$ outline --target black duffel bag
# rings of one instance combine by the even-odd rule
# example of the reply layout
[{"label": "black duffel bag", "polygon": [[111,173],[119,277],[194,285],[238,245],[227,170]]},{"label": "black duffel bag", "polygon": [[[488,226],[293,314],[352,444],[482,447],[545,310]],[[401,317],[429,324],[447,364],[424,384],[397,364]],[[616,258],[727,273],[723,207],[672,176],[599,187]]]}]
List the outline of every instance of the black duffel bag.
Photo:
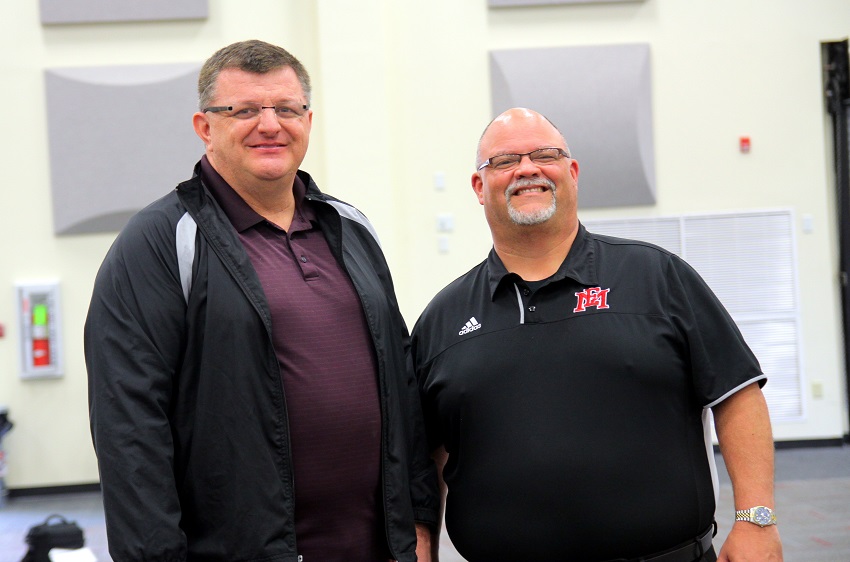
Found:
[{"label": "black duffel bag", "polygon": [[[22,562],[50,562],[48,553],[52,548],[73,549],[84,548],[84,538],[83,531],[74,521],[70,522],[60,515],[52,514],[44,522],[30,528],[26,536],[26,542],[29,548]],[[50,522],[57,519],[57,522]]]}]

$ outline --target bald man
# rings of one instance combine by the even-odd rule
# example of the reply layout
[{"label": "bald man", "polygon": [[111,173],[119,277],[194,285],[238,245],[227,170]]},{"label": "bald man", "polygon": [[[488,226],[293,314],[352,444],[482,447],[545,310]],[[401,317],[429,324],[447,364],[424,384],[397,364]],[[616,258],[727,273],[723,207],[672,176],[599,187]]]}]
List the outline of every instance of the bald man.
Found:
[{"label": "bald man", "polygon": [[[447,490],[444,503],[446,527],[458,552],[471,562],[652,560],[658,562],[782,560],[782,551],[773,508],[773,443],[767,407],[761,389],[767,379],[730,316],[700,276],[679,257],[652,244],[591,234],[580,223],[577,212],[579,163],[571,157],[565,138],[549,120],[531,109],[511,108],[489,124],[480,139],[472,185],[490,228],[494,246],[487,259],[443,289],[425,309],[413,330],[411,351],[425,414],[428,437]],[[719,443],[733,483],[737,520],[718,556],[713,547],[716,489],[710,427],[713,412]]]}]

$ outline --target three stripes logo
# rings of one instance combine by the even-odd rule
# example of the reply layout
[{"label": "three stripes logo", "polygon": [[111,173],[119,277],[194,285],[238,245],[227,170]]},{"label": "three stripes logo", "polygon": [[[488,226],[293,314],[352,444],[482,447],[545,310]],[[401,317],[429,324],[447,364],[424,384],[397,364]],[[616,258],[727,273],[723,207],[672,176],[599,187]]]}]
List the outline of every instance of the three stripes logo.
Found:
[{"label": "three stripes logo", "polygon": [[481,324],[477,321],[475,317],[471,317],[469,321],[467,321],[464,327],[459,331],[459,335],[464,335],[472,332],[481,328]]}]

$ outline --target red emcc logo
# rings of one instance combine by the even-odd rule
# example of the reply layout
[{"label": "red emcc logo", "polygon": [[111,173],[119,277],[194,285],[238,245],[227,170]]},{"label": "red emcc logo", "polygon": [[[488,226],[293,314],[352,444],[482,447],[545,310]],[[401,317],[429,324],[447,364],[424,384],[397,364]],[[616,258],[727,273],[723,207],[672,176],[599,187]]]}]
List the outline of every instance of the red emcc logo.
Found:
[{"label": "red emcc logo", "polygon": [[607,298],[610,289],[602,289],[598,287],[587,289],[581,292],[575,293],[577,300],[577,305],[573,312],[584,312],[589,307],[594,307],[598,309],[608,309]]}]

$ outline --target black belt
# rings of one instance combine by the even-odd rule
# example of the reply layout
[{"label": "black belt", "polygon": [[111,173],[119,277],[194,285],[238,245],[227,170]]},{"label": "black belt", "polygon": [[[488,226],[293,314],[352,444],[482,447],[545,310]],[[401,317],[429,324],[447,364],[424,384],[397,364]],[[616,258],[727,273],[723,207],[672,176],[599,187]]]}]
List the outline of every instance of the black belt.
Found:
[{"label": "black belt", "polygon": [[628,560],[620,558],[620,562],[694,562],[702,559],[703,555],[711,549],[713,536],[716,534],[716,521],[706,531],[691,542],[683,546],[667,552],[647,557],[642,557]]}]

